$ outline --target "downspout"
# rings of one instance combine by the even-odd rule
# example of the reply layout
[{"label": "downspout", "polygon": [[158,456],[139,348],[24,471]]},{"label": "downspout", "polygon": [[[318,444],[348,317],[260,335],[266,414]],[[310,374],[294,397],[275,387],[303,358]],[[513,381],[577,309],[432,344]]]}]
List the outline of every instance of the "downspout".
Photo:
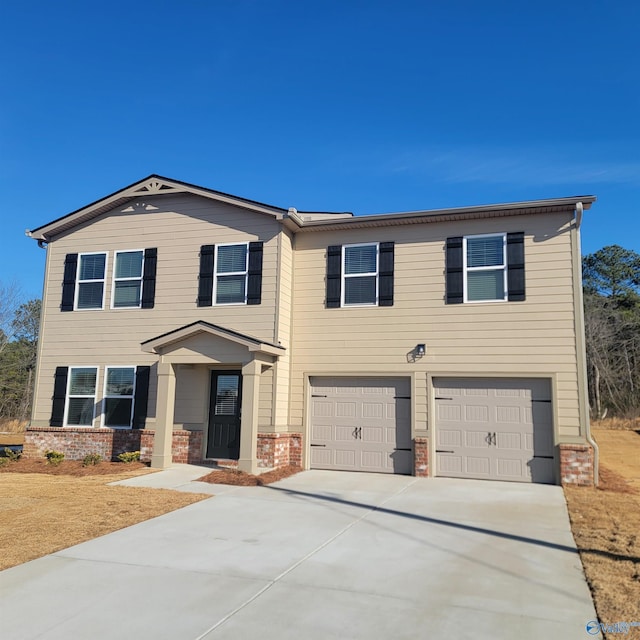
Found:
[{"label": "downspout", "polygon": [[593,472],[594,484],[598,485],[599,448],[591,436],[588,401],[587,366],[585,340],[584,304],[583,295],[580,238],[580,227],[583,216],[583,202],[577,202],[575,206],[575,217],[571,232],[571,243],[573,267],[575,310],[575,325],[577,356],[578,378],[579,420],[587,441],[593,447],[593,456],[594,468]]}]

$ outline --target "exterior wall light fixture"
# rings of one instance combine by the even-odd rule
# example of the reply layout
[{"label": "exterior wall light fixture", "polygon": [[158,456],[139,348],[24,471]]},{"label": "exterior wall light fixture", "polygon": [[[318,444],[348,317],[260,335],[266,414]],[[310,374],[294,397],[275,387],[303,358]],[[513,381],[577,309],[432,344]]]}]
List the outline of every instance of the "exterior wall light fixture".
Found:
[{"label": "exterior wall light fixture", "polygon": [[426,345],[424,344],[417,344],[415,348],[415,356],[417,357],[421,357],[425,356],[426,352]]}]

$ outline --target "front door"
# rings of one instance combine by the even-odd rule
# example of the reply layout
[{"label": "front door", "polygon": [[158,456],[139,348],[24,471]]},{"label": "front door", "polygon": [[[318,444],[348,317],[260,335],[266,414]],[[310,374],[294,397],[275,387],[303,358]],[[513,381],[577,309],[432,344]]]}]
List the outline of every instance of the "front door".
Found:
[{"label": "front door", "polygon": [[241,394],[241,371],[211,371],[211,383],[207,451],[206,458],[213,458],[238,459],[240,450],[240,422]]}]

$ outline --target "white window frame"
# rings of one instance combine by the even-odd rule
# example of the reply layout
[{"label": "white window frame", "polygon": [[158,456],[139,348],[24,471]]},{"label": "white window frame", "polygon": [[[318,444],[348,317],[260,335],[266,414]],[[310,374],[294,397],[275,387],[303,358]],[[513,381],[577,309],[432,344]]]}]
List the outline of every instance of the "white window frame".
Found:
[{"label": "white window frame", "polygon": [[[137,367],[134,365],[108,365],[103,368],[105,369],[103,385],[103,394],[101,404],[101,427],[113,429],[133,429],[133,421],[136,386],[136,375]],[[107,395],[108,369],[133,369],[133,389],[131,395]],[[111,398],[126,399],[131,399],[131,413],[128,427],[127,425],[108,426],[105,424],[106,420],[106,400]]]},{"label": "white window frame", "polygon": [[[76,270],[76,277],[74,299],[74,311],[91,311],[104,310],[105,306],[106,288],[106,278],[108,267],[108,252],[104,251],[96,251],[94,252],[84,252],[78,254],[78,260]],[[78,303],[79,293],[81,284],[90,283],[94,283],[97,282],[102,282],[103,286],[102,293],[102,302],[100,307],[90,308],[79,308]],[[80,273],[82,257],[90,255],[105,255],[105,261],[103,279],[94,279],[80,280]]]},{"label": "white window frame", "polygon": [[[341,266],[341,307],[353,308],[354,307],[367,307],[378,306],[379,300],[379,271],[380,249],[380,242],[367,242],[365,243],[359,243],[342,245]],[[375,272],[371,272],[354,274],[346,274],[346,268],[345,261],[346,249],[365,246],[376,246],[376,268]],[[375,302],[354,304],[345,302],[346,282],[346,278],[370,277],[375,276],[376,281],[375,292]]]},{"label": "white window frame", "polygon": [[[248,272],[249,254],[249,242],[231,242],[227,243],[215,244],[214,267],[212,302],[212,306],[222,306],[247,305]],[[244,302],[235,302],[217,303],[217,294],[218,276],[240,276],[244,274],[245,280],[245,287]],[[244,271],[218,273],[218,252],[220,247],[233,246],[240,246],[242,245],[246,246],[245,265]]]},{"label": "white window frame", "polygon": [[[492,233],[463,236],[463,303],[478,304],[496,302],[503,302],[508,300],[507,261],[507,233],[502,232]],[[467,267],[467,239],[487,238],[498,237],[502,238],[503,250],[503,262],[502,266],[496,265],[477,267]],[[488,271],[497,271],[501,269],[503,272],[503,286],[504,296],[500,298],[480,300],[468,300],[467,274],[471,272]]]},{"label": "white window frame", "polygon": [[[96,415],[96,410],[97,392],[99,380],[100,369],[98,366],[88,365],[74,365],[68,367],[67,382],[65,396],[65,408],[63,425],[66,427],[74,428],[78,427],[93,428],[94,426]],[[92,417],[90,424],[86,425],[72,425],[68,424],[68,416],[71,397],[76,398],[93,398]],[[75,369],[94,369],[96,372],[96,381],[93,395],[76,394],[70,395],[70,389],[72,377],[72,371]]]},{"label": "white window frame", "polygon": [[[115,310],[126,309],[132,309],[141,308],[142,302],[142,291],[144,272],[144,249],[124,249],[115,251],[114,255],[112,273],[111,298],[111,309]],[[142,252],[142,264],[140,277],[136,277],[116,278],[117,255],[121,253],[134,253],[137,252]],[[115,298],[116,282],[126,282],[129,281],[140,281],[140,302],[136,305],[115,307],[114,304]]]}]

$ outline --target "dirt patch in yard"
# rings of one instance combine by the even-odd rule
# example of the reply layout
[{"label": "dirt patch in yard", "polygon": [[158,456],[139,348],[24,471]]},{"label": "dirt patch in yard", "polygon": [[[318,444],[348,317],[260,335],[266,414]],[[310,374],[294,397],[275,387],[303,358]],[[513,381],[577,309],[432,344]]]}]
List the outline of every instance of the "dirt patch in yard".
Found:
[{"label": "dirt patch in yard", "polygon": [[[597,488],[579,487],[565,487],[565,491],[574,539],[579,549],[588,583],[591,589],[599,619],[608,624],[619,622],[640,622],[640,491],[637,481],[640,477],[640,436],[632,430],[617,429],[604,431],[594,429],[594,436],[600,447],[600,484]],[[640,638],[640,628],[631,628],[625,637]],[[605,634],[606,638],[620,637],[620,634]]]},{"label": "dirt patch in yard", "polygon": [[17,472],[20,467],[35,461],[10,462],[0,475],[0,570],[55,552],[73,545],[152,518],[204,499],[209,496],[166,490],[107,485],[111,482],[151,472],[143,464],[137,467],[120,463],[105,463],[85,468],[79,463],[64,462],[57,468],[43,463],[35,473]]},{"label": "dirt patch in yard", "polygon": [[301,471],[300,467],[293,467],[289,466],[272,470],[263,474],[255,475],[250,474],[234,469],[224,469],[216,470],[198,479],[198,481],[216,484],[225,484],[243,486],[263,486],[291,476]]}]

